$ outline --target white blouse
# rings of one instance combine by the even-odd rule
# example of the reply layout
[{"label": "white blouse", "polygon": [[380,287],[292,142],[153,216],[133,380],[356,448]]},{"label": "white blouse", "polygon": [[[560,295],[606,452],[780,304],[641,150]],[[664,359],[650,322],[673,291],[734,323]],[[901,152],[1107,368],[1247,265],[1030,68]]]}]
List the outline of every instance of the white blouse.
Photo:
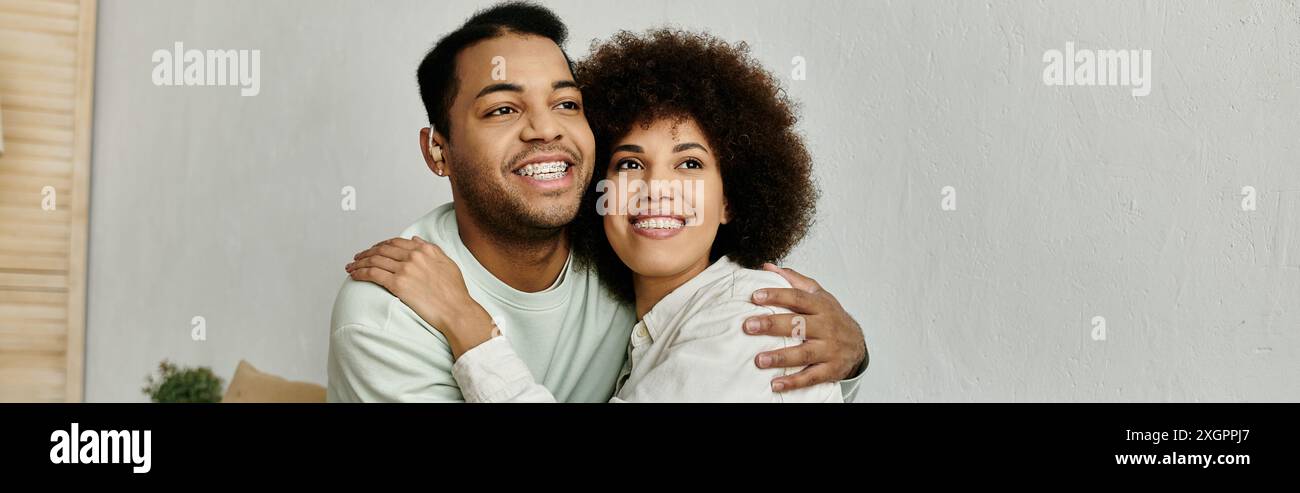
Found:
[{"label": "white blouse", "polygon": [[[752,316],[791,312],[781,308],[754,305],[751,301],[752,292],[759,289],[791,287],[782,277],[772,272],[747,269],[724,257],[664,297],[634,327],[628,349],[628,359],[618,380],[613,402],[843,402],[840,385],[834,382],[778,393],[771,391],[771,380],[779,376],[796,373],[803,368],[758,368],[753,361],[759,353],[799,345],[803,341],[791,337],[746,335],[742,330],[743,321]],[[453,374],[467,402],[556,402],[549,390],[537,382],[504,336],[497,336],[464,353],[453,365]]]}]

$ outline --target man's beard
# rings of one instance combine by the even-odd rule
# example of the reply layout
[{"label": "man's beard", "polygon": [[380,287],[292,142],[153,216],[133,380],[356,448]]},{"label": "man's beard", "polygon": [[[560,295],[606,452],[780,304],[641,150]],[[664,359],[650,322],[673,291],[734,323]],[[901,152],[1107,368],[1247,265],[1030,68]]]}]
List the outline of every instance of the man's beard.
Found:
[{"label": "man's beard", "polygon": [[[576,161],[569,171],[574,174],[574,190],[579,191],[572,200],[551,206],[539,206],[493,185],[498,182],[493,175],[508,167],[509,163],[497,166],[476,162],[465,162],[457,170],[458,193],[462,196],[456,205],[475,218],[484,232],[499,241],[510,244],[529,244],[552,239],[563,232],[576,216],[582,195],[588,182],[584,167],[579,165],[583,157],[565,149],[546,149],[563,151]],[[514,158],[536,154],[539,149],[533,149]]]}]

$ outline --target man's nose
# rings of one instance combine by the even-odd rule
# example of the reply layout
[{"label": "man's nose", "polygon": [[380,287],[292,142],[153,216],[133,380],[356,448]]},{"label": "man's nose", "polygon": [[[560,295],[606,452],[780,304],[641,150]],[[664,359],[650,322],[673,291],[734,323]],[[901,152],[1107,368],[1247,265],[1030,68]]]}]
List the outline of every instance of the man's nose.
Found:
[{"label": "man's nose", "polygon": [[526,141],[538,141],[549,142],[559,139],[562,135],[562,129],[554,115],[549,111],[543,111],[539,112],[531,112],[526,117],[527,124],[521,134],[521,138]]}]

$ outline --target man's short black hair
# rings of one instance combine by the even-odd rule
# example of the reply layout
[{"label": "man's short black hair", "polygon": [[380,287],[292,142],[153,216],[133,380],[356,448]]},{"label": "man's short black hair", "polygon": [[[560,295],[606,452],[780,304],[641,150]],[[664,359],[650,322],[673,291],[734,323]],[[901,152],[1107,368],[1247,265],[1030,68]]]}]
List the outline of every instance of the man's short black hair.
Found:
[{"label": "man's short black hair", "polygon": [[[445,138],[450,139],[449,109],[454,102],[458,87],[456,59],[460,52],[476,43],[510,33],[541,36],[551,40],[563,49],[567,36],[567,27],[552,11],[542,6],[522,1],[511,1],[478,11],[459,28],[440,39],[424,58],[417,71],[417,79],[421,96],[430,122]],[[572,73],[572,64],[565,52],[565,57]]]}]

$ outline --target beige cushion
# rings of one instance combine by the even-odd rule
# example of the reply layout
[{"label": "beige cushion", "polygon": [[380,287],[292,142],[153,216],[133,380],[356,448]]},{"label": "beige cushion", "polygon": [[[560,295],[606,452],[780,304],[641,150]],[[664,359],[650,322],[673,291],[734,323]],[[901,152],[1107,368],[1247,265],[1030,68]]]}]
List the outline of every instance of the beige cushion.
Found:
[{"label": "beige cushion", "polygon": [[290,381],[280,377],[260,371],[242,359],[221,402],[226,403],[322,403],[326,401],[326,388],[311,383]]}]

